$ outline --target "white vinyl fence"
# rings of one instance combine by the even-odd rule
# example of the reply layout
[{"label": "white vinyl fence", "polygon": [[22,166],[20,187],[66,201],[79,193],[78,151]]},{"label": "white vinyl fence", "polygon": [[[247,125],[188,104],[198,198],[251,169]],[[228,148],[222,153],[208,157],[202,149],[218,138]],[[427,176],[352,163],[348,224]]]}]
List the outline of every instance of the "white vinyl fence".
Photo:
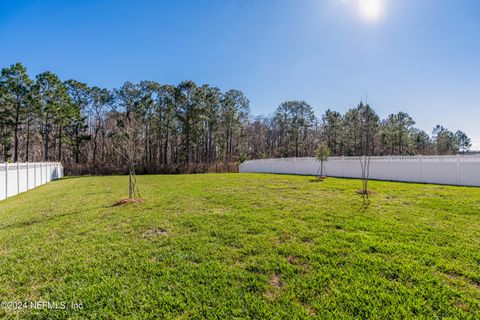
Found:
[{"label": "white vinyl fence", "polygon": [[[370,168],[370,179],[381,180],[455,185],[472,186],[480,186],[480,156],[456,155],[458,156],[399,156],[371,157]],[[288,174],[311,175],[317,175],[320,162],[314,158],[283,158],[281,159],[267,159],[246,161],[240,165],[240,172],[255,172]],[[357,178],[362,178],[360,161],[360,157],[332,157],[325,163],[326,175],[334,177]]]},{"label": "white vinyl fence", "polygon": [[13,196],[26,191],[53,180],[63,177],[63,166],[59,163],[43,162],[45,163],[0,163],[0,201],[8,197]]}]

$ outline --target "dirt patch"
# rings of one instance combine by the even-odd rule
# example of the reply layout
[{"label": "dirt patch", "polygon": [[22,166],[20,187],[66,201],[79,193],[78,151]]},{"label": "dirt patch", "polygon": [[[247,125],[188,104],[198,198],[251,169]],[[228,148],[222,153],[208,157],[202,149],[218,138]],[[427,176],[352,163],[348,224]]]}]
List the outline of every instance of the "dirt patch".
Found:
[{"label": "dirt patch", "polygon": [[309,265],[307,263],[303,262],[302,262],[300,258],[296,256],[288,256],[287,259],[288,263],[295,266],[299,267],[301,274],[305,274],[309,273],[310,269]]},{"label": "dirt patch", "polygon": [[280,245],[284,243],[288,242],[294,239],[294,238],[295,237],[290,234],[286,233],[282,233],[277,237],[276,242],[275,240],[276,245]]},{"label": "dirt patch", "polygon": [[304,237],[300,240],[304,243],[310,244],[314,244],[314,240],[310,237]]},{"label": "dirt patch", "polygon": [[309,316],[316,316],[317,314],[315,308],[313,308],[313,307],[309,305],[303,304],[303,306],[306,310],[308,312]]},{"label": "dirt patch", "polygon": [[458,309],[459,308],[465,312],[469,312],[470,310],[470,305],[469,305],[458,300],[455,301],[455,305]]},{"label": "dirt patch", "polygon": [[282,283],[279,275],[275,274],[272,274],[270,278],[270,285],[274,287],[278,288],[282,286]]},{"label": "dirt patch", "polygon": [[444,273],[444,275],[445,275],[450,279],[457,281],[459,280],[460,276],[458,274],[454,273]]},{"label": "dirt patch", "polygon": [[143,233],[143,238],[151,238],[161,236],[167,236],[168,234],[167,230],[163,228],[159,228],[155,227],[151,229],[149,229]]},{"label": "dirt patch", "polygon": [[227,209],[223,208],[214,208],[211,213],[211,214],[222,215],[226,213],[227,213]]},{"label": "dirt patch", "polygon": [[269,300],[274,300],[279,296],[281,288],[283,285],[281,281],[280,276],[275,273],[271,275],[269,280],[270,288],[266,293],[266,295]]},{"label": "dirt patch", "polygon": [[122,199],[114,203],[113,206],[120,206],[129,204],[134,203],[140,203],[144,202],[144,200],[140,198],[125,198],[127,199]]},{"label": "dirt patch", "polygon": [[290,264],[295,264],[295,265],[299,263],[299,261],[298,257],[294,256],[289,256],[288,255],[287,260]]},{"label": "dirt patch", "polygon": [[466,276],[459,274],[455,272],[443,272],[440,274],[447,277],[451,283],[461,284],[465,285],[465,284],[477,290],[480,290],[480,282],[475,279],[472,279]]}]

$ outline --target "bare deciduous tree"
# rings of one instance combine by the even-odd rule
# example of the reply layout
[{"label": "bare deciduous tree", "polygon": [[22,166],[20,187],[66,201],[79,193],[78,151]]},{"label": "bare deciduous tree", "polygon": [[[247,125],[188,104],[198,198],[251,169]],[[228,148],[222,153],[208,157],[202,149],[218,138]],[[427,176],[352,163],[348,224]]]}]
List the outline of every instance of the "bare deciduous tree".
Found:
[{"label": "bare deciduous tree", "polygon": [[370,166],[371,156],[367,155],[363,155],[365,156],[360,157],[360,162],[362,174],[362,188],[363,189],[358,192],[363,195],[368,196],[369,192],[368,187],[369,178],[370,174]]},{"label": "bare deciduous tree", "polygon": [[141,152],[139,148],[141,140],[141,132],[137,123],[137,119],[127,112],[117,112],[112,115],[115,120],[117,125],[117,129],[111,136],[113,143],[112,145],[114,149],[124,160],[127,163],[129,175],[129,188],[128,195],[129,199],[140,199],[140,195],[135,173],[136,159],[138,159],[138,153]]}]

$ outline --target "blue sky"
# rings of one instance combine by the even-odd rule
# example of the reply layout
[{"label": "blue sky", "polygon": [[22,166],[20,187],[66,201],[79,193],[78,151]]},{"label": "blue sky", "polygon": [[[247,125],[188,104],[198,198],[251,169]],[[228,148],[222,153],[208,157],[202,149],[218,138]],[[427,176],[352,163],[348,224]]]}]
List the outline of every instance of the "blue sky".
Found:
[{"label": "blue sky", "polygon": [[[319,117],[327,108],[345,111],[366,97],[382,117],[400,110],[408,112],[417,122],[417,126],[429,132],[437,122],[453,130],[462,129],[472,137],[475,148],[480,149],[480,0],[263,0],[105,1],[14,1],[0,0],[0,66],[6,66],[19,61],[25,64],[32,76],[48,69],[66,79],[73,78],[93,85],[113,88],[127,81],[153,80],[163,83],[175,83],[188,79],[217,86],[224,90],[234,88],[242,90],[250,99],[252,114],[271,114],[282,101],[289,99],[303,99],[312,105]],[[382,5],[377,13],[376,4]]]}]

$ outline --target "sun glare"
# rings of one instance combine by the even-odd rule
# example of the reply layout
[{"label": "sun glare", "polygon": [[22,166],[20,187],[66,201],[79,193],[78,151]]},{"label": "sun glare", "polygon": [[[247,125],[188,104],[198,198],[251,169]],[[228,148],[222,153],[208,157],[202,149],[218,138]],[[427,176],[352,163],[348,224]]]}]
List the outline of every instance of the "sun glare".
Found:
[{"label": "sun glare", "polygon": [[383,7],[383,5],[382,0],[358,0],[360,13],[366,20],[371,21],[377,21],[380,17],[382,13]]}]

